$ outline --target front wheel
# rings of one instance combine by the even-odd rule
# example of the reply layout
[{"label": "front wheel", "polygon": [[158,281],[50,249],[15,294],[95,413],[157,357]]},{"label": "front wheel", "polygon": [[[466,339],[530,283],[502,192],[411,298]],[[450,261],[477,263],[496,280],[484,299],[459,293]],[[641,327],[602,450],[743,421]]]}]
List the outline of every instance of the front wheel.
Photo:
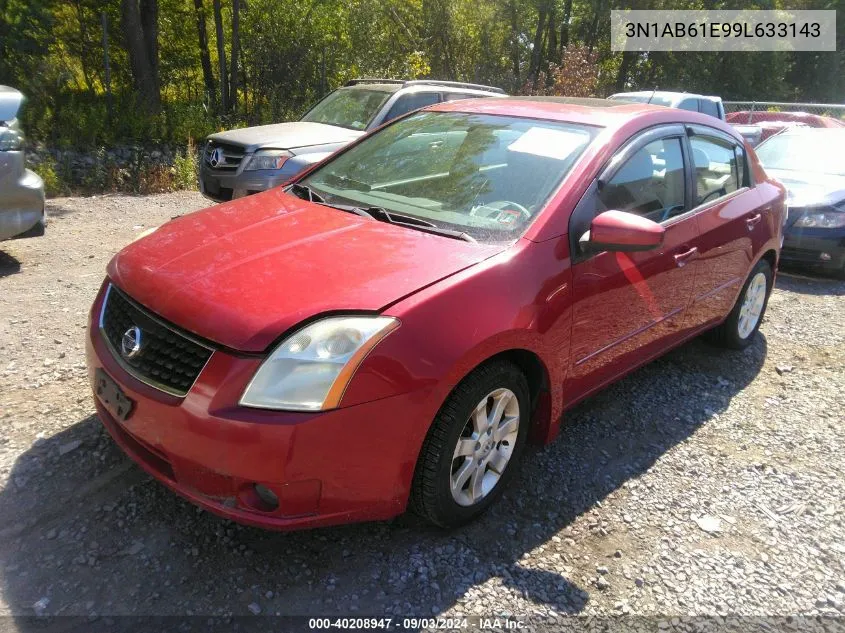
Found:
[{"label": "front wheel", "polygon": [[470,520],[488,508],[512,477],[526,442],[530,417],[530,398],[526,378],[517,366],[507,361],[495,361],[477,369],[458,385],[439,411],[426,437],[416,467],[411,495],[411,506],[415,512],[432,523],[444,527],[454,527]]},{"label": "front wheel", "polygon": [[755,265],[746,281],[734,307],[725,321],[712,331],[712,337],[715,342],[725,347],[736,349],[744,349],[751,344],[761,324],[772,287],[773,273],[771,266],[766,260],[761,260]]}]

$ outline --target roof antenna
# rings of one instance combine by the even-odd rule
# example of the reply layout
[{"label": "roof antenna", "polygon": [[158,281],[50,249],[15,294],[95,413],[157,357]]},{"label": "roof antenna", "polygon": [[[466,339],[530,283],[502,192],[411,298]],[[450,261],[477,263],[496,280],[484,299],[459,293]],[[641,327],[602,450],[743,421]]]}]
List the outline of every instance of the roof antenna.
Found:
[{"label": "roof antenna", "polygon": [[647,102],[648,103],[650,104],[656,92],[656,89],[653,89],[651,94]]}]

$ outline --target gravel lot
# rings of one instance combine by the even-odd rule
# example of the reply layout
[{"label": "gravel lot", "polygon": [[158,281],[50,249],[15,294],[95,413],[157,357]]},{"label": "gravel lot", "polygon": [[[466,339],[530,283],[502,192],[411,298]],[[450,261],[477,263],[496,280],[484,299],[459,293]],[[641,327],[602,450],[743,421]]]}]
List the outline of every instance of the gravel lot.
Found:
[{"label": "gravel lot", "polygon": [[194,508],[161,487],[123,457],[97,421],[85,375],[83,345],[86,316],[110,256],[142,230],[206,204],[196,193],[141,197],[115,196],[53,199],[47,237],[0,243],[0,615],[205,614],[364,614],[555,614],[766,615],[845,613],[845,282],[781,274],[760,337],[747,352],[724,352],[697,340],[657,361],[571,411],[559,440],[528,454],[519,477],[503,499],[483,519],[451,534],[421,526],[408,516],[392,522],[282,534],[241,527]]}]

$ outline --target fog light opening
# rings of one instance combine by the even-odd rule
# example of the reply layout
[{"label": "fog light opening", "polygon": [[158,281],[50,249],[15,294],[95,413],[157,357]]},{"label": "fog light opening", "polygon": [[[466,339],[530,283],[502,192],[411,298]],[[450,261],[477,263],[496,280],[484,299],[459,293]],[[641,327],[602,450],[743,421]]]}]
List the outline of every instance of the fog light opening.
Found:
[{"label": "fog light opening", "polygon": [[279,500],[277,495],[267,487],[257,483],[252,486],[257,498],[260,502],[260,507],[256,508],[266,512],[275,511],[279,506]]},{"label": "fog light opening", "polygon": [[829,253],[823,252],[819,255],[820,260],[822,261],[826,261],[826,262],[831,260],[831,256]]},{"label": "fog light opening", "polygon": [[238,500],[242,506],[250,510],[265,513],[275,512],[279,507],[279,500],[277,495],[271,489],[264,485],[257,483],[243,485],[238,496]]}]

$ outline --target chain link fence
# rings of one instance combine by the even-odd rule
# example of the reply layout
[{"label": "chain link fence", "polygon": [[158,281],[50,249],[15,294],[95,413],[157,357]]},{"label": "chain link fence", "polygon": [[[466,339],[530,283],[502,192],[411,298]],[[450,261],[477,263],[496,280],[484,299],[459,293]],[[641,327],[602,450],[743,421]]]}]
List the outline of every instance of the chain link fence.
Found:
[{"label": "chain link fence", "polygon": [[754,101],[725,101],[723,103],[726,113],[741,112],[799,112],[826,116],[845,121],[845,105],[839,104],[808,103],[772,102]]}]

